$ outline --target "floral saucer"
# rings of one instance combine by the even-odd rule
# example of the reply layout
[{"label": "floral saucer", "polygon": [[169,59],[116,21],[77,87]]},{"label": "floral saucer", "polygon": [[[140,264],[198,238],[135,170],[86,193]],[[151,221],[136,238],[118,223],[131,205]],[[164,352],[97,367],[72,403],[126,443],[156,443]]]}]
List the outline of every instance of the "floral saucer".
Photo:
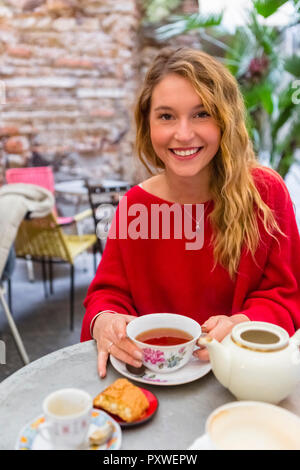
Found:
[{"label": "floral saucer", "polygon": [[[19,435],[15,446],[15,450],[54,450],[50,442],[43,438],[38,432],[39,425],[45,421],[44,415],[40,415],[23,427]],[[103,426],[108,421],[112,423],[114,427],[113,433],[110,439],[103,445],[91,445],[86,447],[87,450],[117,450],[121,448],[122,434],[121,429],[118,423],[110,416],[102,410],[93,409],[92,414],[92,418],[88,434],[89,435],[95,431],[99,427]]]},{"label": "floral saucer", "polygon": [[143,375],[136,375],[128,371],[125,364],[114,357],[115,356],[110,355],[110,361],[114,368],[121,374],[128,378],[138,382],[162,386],[178,385],[188,383],[196,380],[207,374],[211,369],[211,364],[208,362],[203,362],[193,356],[191,358],[189,362],[183,367],[173,372],[167,373],[156,373],[145,368]]}]

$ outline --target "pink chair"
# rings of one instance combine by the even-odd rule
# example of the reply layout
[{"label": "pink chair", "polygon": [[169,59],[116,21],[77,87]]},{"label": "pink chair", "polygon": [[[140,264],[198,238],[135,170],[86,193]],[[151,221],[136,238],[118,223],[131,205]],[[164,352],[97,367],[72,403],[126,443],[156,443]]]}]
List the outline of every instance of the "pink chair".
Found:
[{"label": "pink chair", "polygon": [[[6,170],[6,180],[8,184],[15,183],[21,183],[34,184],[46,188],[54,194],[55,190],[54,176],[53,174],[52,167],[48,166],[49,167],[31,167],[13,168]],[[56,208],[54,208],[54,213],[57,219],[58,225],[68,225],[75,222],[76,219],[73,217],[60,217],[58,216]]]}]

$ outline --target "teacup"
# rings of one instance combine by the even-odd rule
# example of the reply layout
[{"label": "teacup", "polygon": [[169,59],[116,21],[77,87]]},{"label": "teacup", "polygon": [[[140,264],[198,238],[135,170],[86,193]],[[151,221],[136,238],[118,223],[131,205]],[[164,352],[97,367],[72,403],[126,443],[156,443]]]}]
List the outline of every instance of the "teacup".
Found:
[{"label": "teacup", "polygon": [[[127,335],[139,348],[143,353],[143,364],[150,370],[157,373],[170,373],[175,371],[187,364],[190,359],[197,340],[201,334],[201,326],[194,320],[185,316],[169,313],[156,313],[142,316],[135,319],[127,325]],[[192,339],[183,343],[170,346],[152,345],[144,343],[136,339],[137,336],[149,330],[158,329],[163,328],[181,330],[188,334]]]},{"label": "teacup", "polygon": [[206,422],[206,434],[201,438],[196,440],[189,449],[194,450],[201,448],[220,450],[300,450],[300,418],[292,413],[280,407],[268,403],[251,401],[242,401],[229,403],[214,410],[209,416]]},{"label": "teacup", "polygon": [[73,388],[68,388],[55,391],[47,396],[43,402],[43,410],[45,418],[45,422],[38,427],[38,431],[44,439],[48,441],[54,449],[79,449],[86,441],[91,420],[93,403],[92,397],[86,392],[82,390]]}]

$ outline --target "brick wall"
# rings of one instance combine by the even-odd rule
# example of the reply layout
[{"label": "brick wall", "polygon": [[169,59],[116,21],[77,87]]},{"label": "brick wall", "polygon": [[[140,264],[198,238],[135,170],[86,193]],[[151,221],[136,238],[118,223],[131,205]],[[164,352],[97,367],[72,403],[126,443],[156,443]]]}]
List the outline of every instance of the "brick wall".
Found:
[{"label": "brick wall", "polygon": [[[3,182],[4,167],[52,164],[58,180],[70,176],[114,176],[133,181],[140,179],[145,175],[138,163],[132,158],[134,134],[133,115],[132,111],[137,89],[146,68],[157,51],[164,44],[158,44],[141,25],[141,16],[137,0],[0,0],[0,92],[0,101],[5,86],[6,103],[1,105],[0,124],[0,182]],[[195,36],[172,39],[171,44],[182,44],[195,45]],[[183,4],[183,9],[193,9],[198,2],[187,0]]]},{"label": "brick wall", "polygon": [[140,19],[135,0],[112,1],[108,0],[26,0],[0,0],[0,79],[5,83],[6,103],[1,106],[0,136],[2,166],[22,166],[28,163],[41,164],[50,162],[63,174],[105,176],[114,174],[131,179],[133,170],[128,160],[132,155],[132,142],[131,109],[135,95],[138,65],[137,43],[136,36]]}]

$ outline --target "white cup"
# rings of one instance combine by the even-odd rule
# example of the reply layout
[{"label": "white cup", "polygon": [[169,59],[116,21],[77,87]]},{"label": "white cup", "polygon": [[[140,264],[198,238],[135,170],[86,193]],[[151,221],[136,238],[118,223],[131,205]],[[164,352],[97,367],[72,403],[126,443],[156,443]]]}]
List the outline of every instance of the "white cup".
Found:
[{"label": "white cup", "polygon": [[[169,313],[157,313],[153,314],[149,314],[138,317],[130,322],[127,326],[127,336],[143,351],[143,364],[150,370],[157,373],[171,373],[187,364],[191,357],[197,341],[201,334],[201,325],[194,320],[188,317],[181,315]],[[168,328],[182,330],[190,335],[192,339],[186,343],[170,346],[163,346],[149,345],[135,339],[138,335],[152,329],[159,329],[162,328]]]},{"label": "white cup", "polygon": [[229,403],[214,410],[209,416],[206,422],[206,434],[195,441],[189,449],[191,450],[202,449],[227,450],[300,450],[300,418],[287,410],[277,406],[268,403],[251,401],[242,401]]},{"label": "white cup", "polygon": [[86,441],[91,419],[93,403],[92,397],[86,392],[82,390],[73,388],[68,388],[55,391],[47,396],[43,402],[43,410],[45,418],[45,423],[40,425],[38,430],[42,437],[46,440],[56,449],[79,449]]}]

